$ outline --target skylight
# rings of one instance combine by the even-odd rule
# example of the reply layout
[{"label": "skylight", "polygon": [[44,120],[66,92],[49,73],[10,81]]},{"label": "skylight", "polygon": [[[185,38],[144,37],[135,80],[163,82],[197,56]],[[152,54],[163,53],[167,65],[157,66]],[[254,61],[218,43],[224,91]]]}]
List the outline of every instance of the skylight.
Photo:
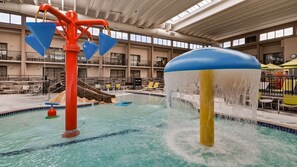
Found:
[{"label": "skylight", "polygon": [[214,1],[216,0],[204,0],[200,2],[191,7],[177,15],[173,17],[169,20],[167,21],[174,22],[175,22],[188,15],[191,14],[196,11],[200,9],[200,8],[205,6]]}]

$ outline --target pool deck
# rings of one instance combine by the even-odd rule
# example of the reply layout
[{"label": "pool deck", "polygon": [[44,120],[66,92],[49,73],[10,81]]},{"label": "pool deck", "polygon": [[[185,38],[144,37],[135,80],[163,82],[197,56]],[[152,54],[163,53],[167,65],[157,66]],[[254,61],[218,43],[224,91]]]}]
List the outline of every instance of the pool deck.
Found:
[{"label": "pool deck", "polygon": [[[7,95],[0,95],[0,114],[2,113],[13,112],[13,111],[25,109],[39,107],[46,107],[45,103],[49,97],[42,95],[35,96],[23,94],[9,94]],[[277,112],[278,111],[265,109],[263,111],[258,109],[257,114],[257,120],[263,122],[271,123],[272,124],[279,125],[291,128],[297,130],[297,112],[283,111],[281,111],[279,115]],[[146,91],[136,90],[134,90],[124,91],[127,93],[133,93],[150,95],[161,96],[163,97],[166,96],[163,92]]]}]

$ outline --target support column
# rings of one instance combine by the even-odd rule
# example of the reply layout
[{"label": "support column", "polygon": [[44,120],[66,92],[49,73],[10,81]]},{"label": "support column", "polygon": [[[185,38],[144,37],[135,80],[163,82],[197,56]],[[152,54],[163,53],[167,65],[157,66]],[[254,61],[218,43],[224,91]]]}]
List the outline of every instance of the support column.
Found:
[{"label": "support column", "polygon": [[131,68],[130,65],[131,67],[130,53],[130,49],[131,45],[130,42],[128,42],[127,47],[127,52],[126,50],[127,56],[127,69],[126,74],[127,74],[126,78],[130,78],[131,77],[130,70],[131,72]]},{"label": "support column", "polygon": [[22,15],[22,22],[21,37],[21,67],[20,74],[23,76],[27,74],[26,71],[26,47],[25,40],[26,34],[25,21],[25,17],[26,16]]},{"label": "support column", "polygon": [[153,67],[154,61],[153,55],[154,51],[154,46],[151,46],[151,51],[150,55],[151,59],[151,67],[149,75],[150,78],[153,78],[154,66]]},{"label": "support column", "polygon": [[200,142],[201,144],[206,146],[211,147],[214,145],[214,99],[213,80],[214,76],[213,71],[209,70],[205,70],[200,72]]}]

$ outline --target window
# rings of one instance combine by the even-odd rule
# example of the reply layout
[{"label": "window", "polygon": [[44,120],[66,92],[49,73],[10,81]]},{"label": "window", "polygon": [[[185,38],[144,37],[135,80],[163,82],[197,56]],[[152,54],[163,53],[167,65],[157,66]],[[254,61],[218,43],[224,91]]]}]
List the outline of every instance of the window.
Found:
[{"label": "window", "polygon": [[57,68],[45,67],[44,69],[43,67],[43,72],[44,78],[46,75],[49,80],[57,81],[61,81],[61,73],[65,71],[64,70],[63,68]]},{"label": "window", "polygon": [[[31,17],[26,17],[26,22],[35,22],[35,18]],[[37,21],[38,22],[43,22],[43,20],[38,18]]]},{"label": "window", "polygon": [[[21,25],[21,17],[20,15],[16,15],[7,13],[4,13],[0,12],[0,22],[4,23],[8,23],[13,24]],[[35,22],[35,19],[34,20]]]},{"label": "window", "polygon": [[151,43],[151,37],[147,36],[134,34],[130,34],[130,39],[131,41],[135,41],[145,43]]},{"label": "window", "polygon": [[215,0],[204,0],[200,2],[189,8],[175,16],[168,20],[167,22],[174,22],[179,20],[191,14],[196,11],[197,11],[203,7],[206,8],[204,7],[208,7],[206,6]]},{"label": "window", "polygon": [[267,38],[268,37],[267,39],[274,39],[275,37],[275,31],[271,31],[273,32],[268,32]]},{"label": "window", "polygon": [[130,73],[131,78],[140,78],[141,77],[140,74],[140,70],[131,70]]},{"label": "window", "polygon": [[140,55],[135,55],[131,54],[130,57],[131,62],[131,66],[137,66],[140,62]]},{"label": "window", "polygon": [[[128,40],[128,33],[117,31],[115,31],[111,30],[111,37],[124,40]],[[103,33],[107,35],[108,35],[107,29],[106,31],[104,28]]]},{"label": "window", "polygon": [[11,17],[10,23],[13,24],[21,25],[22,24],[21,21],[21,16],[20,15],[16,15],[12,14],[10,15]]},{"label": "window", "polygon": [[267,40],[267,33],[262,33],[264,34],[260,34],[260,41]]},{"label": "window", "polygon": [[190,49],[195,49],[202,48],[204,46],[197,44],[192,44],[191,42],[190,47]]},{"label": "window", "polygon": [[281,37],[285,36],[284,35],[284,32],[282,28],[281,30],[277,30],[276,33],[276,38]]},{"label": "window", "polygon": [[167,63],[167,58],[165,57],[157,57],[157,59],[154,65],[156,67],[165,67],[165,66]]},{"label": "window", "polygon": [[49,48],[46,52],[46,56],[44,57],[46,57],[48,61],[53,62],[65,62],[65,58],[64,53],[62,48]]},{"label": "window", "polygon": [[294,34],[293,31],[293,27],[289,27],[289,28],[282,29],[274,31],[268,32],[269,33],[264,33],[260,34],[260,41],[271,39],[282,37],[287,36],[289,36]]},{"label": "window", "polygon": [[293,27],[288,28],[284,29],[284,36],[294,35],[293,34]]},{"label": "window", "polygon": [[257,40],[256,35],[248,37],[245,38],[245,42],[246,44],[249,43],[256,42]]},{"label": "window", "polygon": [[110,77],[113,78],[125,78],[125,70],[119,70],[111,69],[110,72]]},{"label": "window", "polygon": [[239,43],[238,39],[234,40],[233,41],[233,46],[238,46],[239,44]]},{"label": "window", "polygon": [[164,39],[160,38],[153,38],[153,43],[159,45],[167,46],[171,46],[171,40]]},{"label": "window", "polygon": [[0,43],[0,60],[7,60],[7,43]]},{"label": "window", "polygon": [[241,45],[245,44],[245,38],[241,38],[240,40],[239,38],[239,45]]},{"label": "window", "polygon": [[111,53],[110,56],[110,64],[115,65],[124,65],[126,64],[125,61],[126,63],[125,58],[125,54],[119,53]]},{"label": "window", "polygon": [[227,48],[231,46],[231,41],[228,41],[223,43],[223,48]]},{"label": "window", "polygon": [[0,66],[0,78],[3,77],[7,77],[7,67],[5,66]]},{"label": "window", "polygon": [[163,78],[164,76],[164,71],[157,71],[157,78]]},{"label": "window", "polygon": [[265,60],[265,64],[271,63],[277,65],[283,64],[284,62],[283,54],[281,53],[273,53],[271,54],[265,54],[264,56]]},{"label": "window", "polygon": [[0,12],[0,22],[6,23],[10,23],[10,15],[9,14]]},{"label": "window", "polygon": [[83,79],[85,79],[87,76],[87,69],[85,68],[80,68],[79,66],[78,71],[78,78]]},{"label": "window", "polygon": [[98,28],[92,28],[92,35],[97,36],[99,35],[100,29]]},{"label": "window", "polygon": [[173,47],[186,48],[187,50],[188,46],[188,43],[184,42],[177,41],[173,41]]}]

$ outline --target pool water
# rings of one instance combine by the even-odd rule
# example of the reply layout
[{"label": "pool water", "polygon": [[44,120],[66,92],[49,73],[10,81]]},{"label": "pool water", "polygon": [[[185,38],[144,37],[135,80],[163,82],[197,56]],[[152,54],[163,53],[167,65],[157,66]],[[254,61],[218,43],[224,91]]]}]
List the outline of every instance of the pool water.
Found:
[{"label": "pool water", "polygon": [[[195,152],[191,152],[192,156],[185,156],[172,147],[177,146],[176,143],[186,143],[187,135],[192,135],[192,129],[185,129],[176,133],[168,128],[168,111],[165,106],[165,102],[164,98],[151,96],[139,95],[128,95],[124,96],[119,96],[117,100],[134,101],[128,106],[115,106],[114,104],[98,105],[78,109],[78,130],[80,130],[80,135],[73,139],[66,139],[61,137],[64,131],[64,121],[65,117],[63,109],[57,111],[60,118],[52,119],[45,119],[47,111],[43,110],[9,116],[0,118],[0,166],[25,166],[123,166],[224,166],[226,163],[218,161],[215,165],[211,162],[212,154],[208,152],[203,154],[206,148],[200,148]],[[233,158],[231,166],[296,166],[297,162],[297,136],[292,134],[263,127],[258,126],[256,132],[256,148],[251,147],[251,150],[242,149],[238,148],[239,151],[248,153],[253,158],[245,157],[247,161],[243,163]],[[216,126],[240,127],[240,123],[233,121],[216,120]],[[181,118],[186,122],[197,121],[198,119],[193,117],[189,113],[183,112]],[[196,161],[188,158],[195,158],[199,160]],[[194,156],[199,155],[201,156],[198,158]],[[177,137],[177,139],[172,139],[172,137]],[[222,152],[220,156],[224,156]],[[231,157],[234,155],[227,155]]]}]

